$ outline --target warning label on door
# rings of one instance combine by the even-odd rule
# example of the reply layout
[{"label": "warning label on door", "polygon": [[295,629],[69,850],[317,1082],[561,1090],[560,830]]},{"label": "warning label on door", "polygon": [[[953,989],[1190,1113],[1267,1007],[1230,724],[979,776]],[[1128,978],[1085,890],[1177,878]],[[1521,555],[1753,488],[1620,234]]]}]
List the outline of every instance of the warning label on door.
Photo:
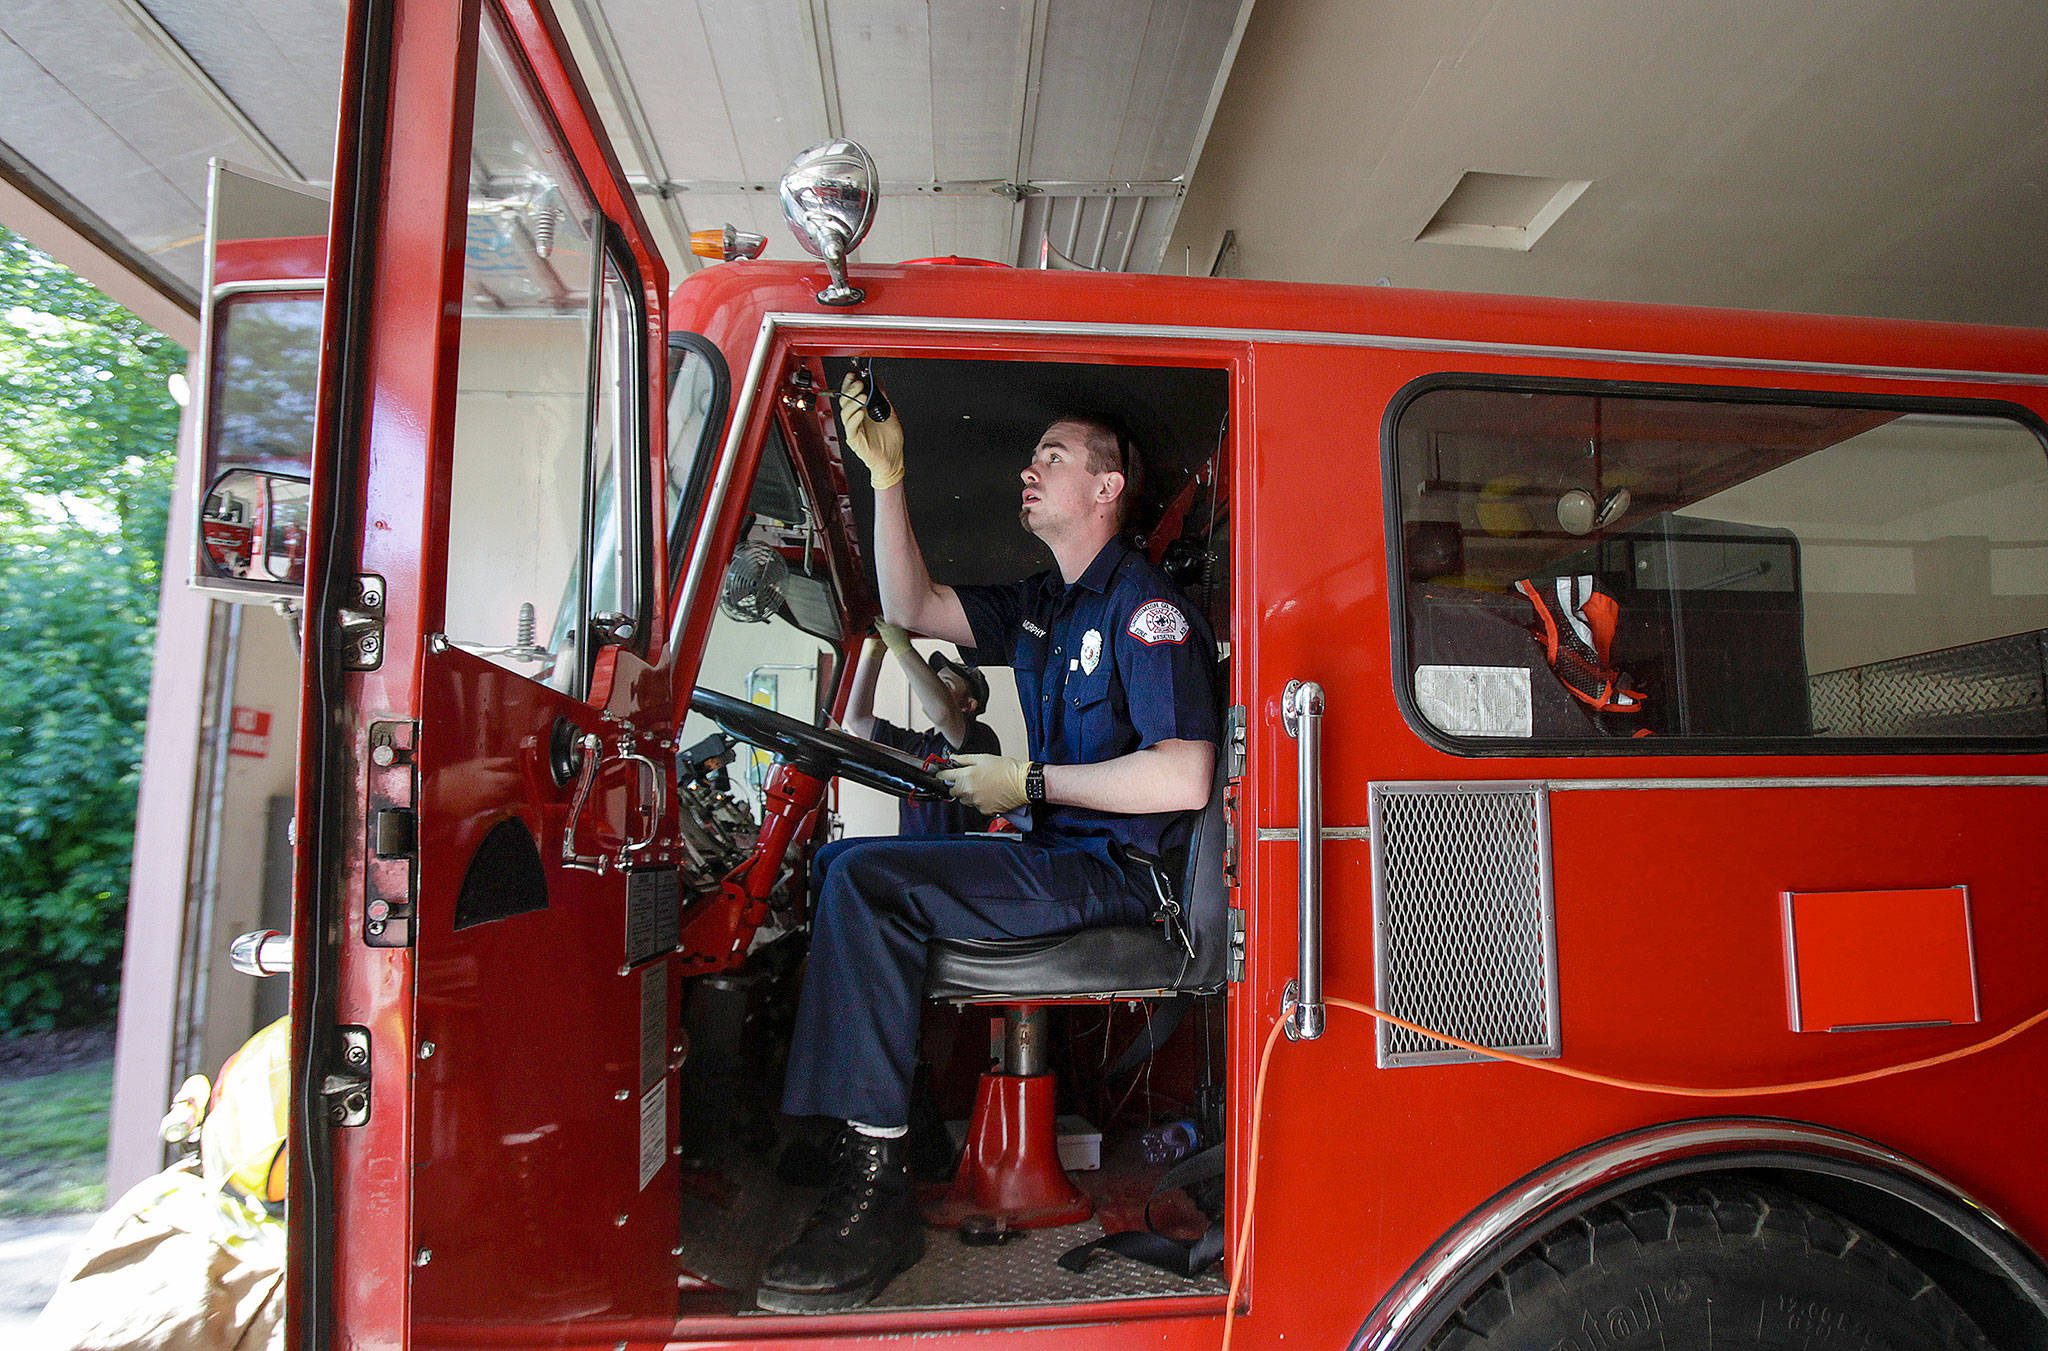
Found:
[{"label": "warning label on door", "polygon": [[272,713],[266,710],[236,706],[232,708],[229,744],[229,754],[254,758],[263,758],[268,756]]},{"label": "warning label on door", "polygon": [[669,1147],[667,1096],[667,1081],[665,1076],[641,1097],[639,1105],[639,1188],[644,1190],[667,1160]]}]

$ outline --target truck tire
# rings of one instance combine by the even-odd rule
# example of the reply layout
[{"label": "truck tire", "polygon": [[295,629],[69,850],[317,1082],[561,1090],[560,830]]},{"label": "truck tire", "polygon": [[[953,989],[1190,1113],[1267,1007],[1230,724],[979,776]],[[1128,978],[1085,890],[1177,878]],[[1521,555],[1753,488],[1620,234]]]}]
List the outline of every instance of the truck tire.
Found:
[{"label": "truck tire", "polygon": [[1991,1351],[1983,1334],[1952,1298],[1899,1252],[1860,1227],[1807,1200],[1719,1179],[1631,1192],[1557,1228],[1517,1257],[1470,1298],[1432,1343],[1432,1351],[1817,1351]]}]

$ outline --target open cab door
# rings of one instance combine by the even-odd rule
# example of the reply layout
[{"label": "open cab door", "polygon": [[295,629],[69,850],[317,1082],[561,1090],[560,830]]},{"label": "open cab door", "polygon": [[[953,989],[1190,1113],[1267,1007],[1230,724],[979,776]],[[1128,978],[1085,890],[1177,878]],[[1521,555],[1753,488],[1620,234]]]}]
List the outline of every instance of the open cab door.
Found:
[{"label": "open cab door", "polygon": [[607,1341],[674,1326],[674,1013],[673,702],[662,662],[661,346],[666,275],[546,8],[526,0],[387,0],[354,6],[345,71],[309,526],[293,1015],[300,1063],[294,1102],[289,1316],[296,1346],[522,1344],[551,1340],[570,1319]]}]

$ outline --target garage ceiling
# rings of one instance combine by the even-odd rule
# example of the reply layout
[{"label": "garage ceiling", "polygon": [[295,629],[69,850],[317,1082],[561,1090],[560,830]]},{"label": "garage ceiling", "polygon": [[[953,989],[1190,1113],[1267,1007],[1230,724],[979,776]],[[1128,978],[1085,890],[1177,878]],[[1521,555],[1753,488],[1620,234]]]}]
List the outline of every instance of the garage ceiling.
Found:
[{"label": "garage ceiling", "polygon": [[[555,0],[672,268],[689,268],[681,233],[729,222],[769,235],[772,257],[796,253],[774,207],[773,181],[796,150],[834,133],[859,138],[877,157],[887,196],[863,260],[965,253],[1038,266],[1043,246],[1109,268],[1845,312],[2048,325],[2048,277],[2033,259],[2048,219],[2048,10],[2036,0],[1694,0],[1682,5],[1620,0],[1210,0]],[[317,184],[328,177],[344,4],[334,0],[12,0],[0,12],[0,217],[153,316],[194,306],[209,156]]]},{"label": "garage ceiling", "polygon": [[[1236,233],[1226,270],[1244,276],[1797,310],[2048,325],[2048,271],[2038,259],[2048,228],[2048,7],[2035,0],[1690,0],[1685,4],[1618,0],[1299,0],[1260,6],[1250,25],[1171,251],[1212,258],[1225,229]],[[1529,251],[1416,240],[1468,170],[1590,183]]]},{"label": "garage ceiling", "polygon": [[[798,251],[780,219],[775,180],[798,151],[832,135],[853,135],[876,156],[888,199],[859,261],[960,253],[1036,266],[1042,240],[1085,264],[1144,271],[1158,267],[1251,6],[1242,0],[556,0],[557,11],[673,271],[692,267],[685,232],[729,223],[771,236],[771,255]],[[338,0],[10,0],[0,20],[0,173],[21,193],[96,237],[131,277],[191,305],[199,280],[208,157],[316,183],[328,179],[345,8]]]}]

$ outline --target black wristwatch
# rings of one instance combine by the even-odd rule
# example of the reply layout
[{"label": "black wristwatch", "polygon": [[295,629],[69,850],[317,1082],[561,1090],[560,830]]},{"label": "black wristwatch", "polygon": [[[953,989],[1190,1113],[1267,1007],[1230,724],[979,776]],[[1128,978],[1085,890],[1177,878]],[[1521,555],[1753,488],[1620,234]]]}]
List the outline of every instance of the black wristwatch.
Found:
[{"label": "black wristwatch", "polygon": [[1045,766],[1043,762],[1030,762],[1024,781],[1027,803],[1033,805],[1043,804],[1046,800]]}]

